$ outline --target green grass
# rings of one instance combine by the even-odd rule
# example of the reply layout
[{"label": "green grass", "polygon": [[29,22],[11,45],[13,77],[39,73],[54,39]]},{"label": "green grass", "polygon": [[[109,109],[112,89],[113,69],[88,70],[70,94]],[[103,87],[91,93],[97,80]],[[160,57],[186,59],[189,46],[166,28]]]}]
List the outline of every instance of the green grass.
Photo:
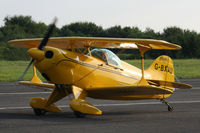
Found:
[{"label": "green grass", "polygon": [[200,78],[200,59],[188,59],[184,60],[178,59],[180,60],[175,60],[174,63],[175,71],[175,75],[179,78]]},{"label": "green grass", "polygon": [[[174,59],[173,62],[174,64],[175,74],[177,78],[200,78],[200,59]],[[138,67],[139,68],[141,68],[141,64],[140,62],[142,61],[138,60],[124,60],[127,62]],[[147,59],[146,61],[145,59],[145,69],[149,67],[153,62],[155,60],[151,60]]]},{"label": "green grass", "polygon": [[[173,60],[174,62],[175,74],[177,78],[200,78],[200,59],[187,59],[181,60],[183,59],[179,59],[177,60]],[[17,80],[20,75],[25,69],[29,61],[4,61],[0,60],[0,82],[8,82],[17,81]],[[127,62],[140,68],[140,60],[124,60]],[[32,76],[32,66],[28,71],[24,78],[24,80],[31,80]],[[145,60],[145,68],[148,68],[153,61],[148,59],[149,60]],[[39,73],[39,77],[41,77]],[[43,77],[42,80],[44,80]]]},{"label": "green grass", "polygon": [[[29,62],[30,61],[5,61],[0,60],[0,82],[8,82],[17,81],[18,78],[22,73],[25,69]],[[34,67],[30,67],[23,79],[24,80],[31,80],[32,78],[32,74],[33,76],[32,71],[33,71],[32,68]],[[38,71],[39,78],[40,76],[41,78],[41,76]],[[42,79],[43,81],[43,78]]]},{"label": "green grass", "polygon": [[[139,68],[141,68],[141,60],[123,60],[130,64],[135,66]],[[145,61],[144,59],[144,65],[145,69],[149,67],[153,62],[154,61],[150,59],[146,59]]]}]

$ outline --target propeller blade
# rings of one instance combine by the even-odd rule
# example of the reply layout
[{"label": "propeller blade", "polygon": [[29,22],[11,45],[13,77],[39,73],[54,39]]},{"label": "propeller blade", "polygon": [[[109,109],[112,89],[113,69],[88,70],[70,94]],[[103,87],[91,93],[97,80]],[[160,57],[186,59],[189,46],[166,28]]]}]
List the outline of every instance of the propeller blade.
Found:
[{"label": "propeller blade", "polygon": [[34,59],[32,59],[29,63],[24,72],[22,73],[18,79],[18,81],[21,81],[29,68],[34,61]]},{"label": "propeller blade", "polygon": [[49,38],[52,33],[54,28],[55,28],[55,25],[57,21],[57,18],[55,18],[53,22],[48,29],[48,30],[43,39],[38,47],[38,49],[43,50],[43,48],[47,43]]},{"label": "propeller blade", "polygon": [[[52,24],[49,26],[48,30],[45,35],[43,39],[38,47],[38,49],[43,50],[44,46],[46,46],[47,43],[49,38],[53,31],[53,30],[56,26],[55,25],[57,21],[57,18],[55,18]],[[29,68],[32,64],[34,61],[34,59],[32,59],[28,65],[25,70],[20,76],[18,79],[18,81],[21,81]]]}]

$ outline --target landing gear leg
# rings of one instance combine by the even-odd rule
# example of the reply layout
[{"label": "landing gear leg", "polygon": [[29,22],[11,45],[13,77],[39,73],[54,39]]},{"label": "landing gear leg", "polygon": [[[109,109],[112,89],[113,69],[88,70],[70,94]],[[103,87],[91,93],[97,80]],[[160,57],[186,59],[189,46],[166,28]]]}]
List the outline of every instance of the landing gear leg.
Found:
[{"label": "landing gear leg", "polygon": [[166,99],[160,99],[160,101],[168,106],[168,111],[171,112],[174,110],[173,106],[172,106],[166,101],[164,100]]}]

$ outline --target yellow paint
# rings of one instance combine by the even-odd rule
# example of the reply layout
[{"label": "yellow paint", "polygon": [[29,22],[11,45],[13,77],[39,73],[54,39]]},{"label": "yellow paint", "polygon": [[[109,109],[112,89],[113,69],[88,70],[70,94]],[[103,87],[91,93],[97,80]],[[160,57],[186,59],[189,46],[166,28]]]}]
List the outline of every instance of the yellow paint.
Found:
[{"label": "yellow paint", "polygon": [[[45,47],[44,52],[49,51],[53,51],[54,55],[51,59],[47,59],[45,58],[42,60],[36,61],[35,64],[38,69],[41,73],[45,73],[49,77],[50,81],[48,82],[56,84],[62,84],[73,85],[79,88],[83,88],[86,93],[100,87],[102,88],[113,87],[117,87],[127,85],[140,85],[144,86],[149,84],[146,80],[146,75],[157,74],[155,75],[160,75],[164,72],[160,72],[152,73],[155,71],[150,68],[146,71],[144,72],[144,76],[142,76],[141,71],[141,70],[130,65],[126,63],[122,63],[124,68],[120,69],[116,69],[115,67],[105,64],[107,63],[94,57],[88,56],[70,51],[60,50],[56,48],[49,47]],[[123,99],[121,98],[125,96],[119,96],[119,99]],[[78,92],[74,91],[74,95]],[[134,71],[134,72],[136,74],[130,73]],[[168,76],[167,80],[168,80],[170,76]],[[165,80],[167,78],[165,78],[161,80]],[[149,98],[144,96],[146,100],[147,98]],[[107,99],[109,99],[108,97],[104,97]],[[174,75],[172,74],[171,79]],[[102,64],[101,66],[97,64]],[[112,93],[109,95],[112,96]],[[74,89],[77,90],[79,89]],[[95,96],[90,96],[93,97]]]},{"label": "yellow paint", "polygon": [[144,53],[150,49],[150,47],[144,47],[140,45],[138,45],[139,50],[141,55],[141,63],[142,75],[141,79],[138,83],[137,85],[149,85],[147,81],[145,80],[144,75]]},{"label": "yellow paint", "polygon": [[49,106],[54,103],[60,100],[66,96],[70,94],[65,93],[65,90],[67,89],[63,89],[55,88],[54,89],[49,97],[47,101],[46,106]]},{"label": "yellow paint", "polygon": [[35,83],[42,83],[42,82],[37,75],[35,66],[33,64],[33,76],[30,82]]},{"label": "yellow paint", "polygon": [[87,95],[87,93],[85,92],[86,91],[78,87],[73,85],[72,87],[72,91],[74,96],[74,99],[85,99]]},{"label": "yellow paint", "polygon": [[[110,38],[90,37],[53,37],[48,40],[48,42],[47,46],[55,47],[61,49],[69,49],[82,48],[91,47],[110,48],[130,49],[138,49],[138,46],[144,47],[148,47],[152,49],[172,49],[170,50],[177,49],[181,49],[181,46],[167,42],[162,40],[144,39],[140,39],[124,38]],[[36,38],[32,39],[24,39],[12,40],[8,42],[9,44],[14,45],[21,47],[28,48],[37,48],[39,45],[42,39],[43,38]]]},{"label": "yellow paint", "polygon": [[[151,49],[180,49],[180,46],[159,40],[139,39],[106,38],[76,37],[65,37],[63,38],[50,38],[47,45],[43,51],[36,48],[42,39],[18,40],[8,41],[12,44],[23,47],[31,48],[28,52],[31,57],[35,59],[34,65],[35,65],[33,73],[34,73],[33,79],[29,82],[20,82],[23,84],[49,87],[47,84],[40,82],[35,71],[35,66],[39,71],[48,81],[50,85],[57,84],[57,87],[53,86],[54,89],[48,100],[41,98],[33,98],[30,103],[31,107],[44,109],[51,112],[60,112],[59,108],[58,108],[53,104],[68,95],[70,102],[70,106],[72,110],[87,114],[93,114],[100,115],[102,112],[84,99],[90,97],[100,99],[127,100],[157,99],[168,98],[173,92],[173,87],[180,87],[191,88],[187,84],[174,83],[174,72],[173,63],[170,57],[164,55],[157,58],[147,70],[144,70],[144,53]],[[141,71],[140,69],[125,62],[121,61],[121,66],[114,65],[93,56],[89,48],[91,47],[114,48],[127,48],[131,49],[138,48],[141,54]],[[82,53],[75,52],[79,48],[85,48]],[[68,49],[72,49],[71,51],[59,49],[61,48]],[[48,56],[48,52],[53,53],[52,56]],[[73,93],[73,98],[70,97],[69,93]],[[87,56],[85,51],[89,51]],[[108,57],[106,57],[107,61]]]},{"label": "yellow paint", "polygon": [[78,99],[73,99],[70,103],[70,108],[71,106],[72,110],[80,112],[84,114],[99,115],[103,114],[102,113],[102,111],[98,109],[88,102],[84,100]]},{"label": "yellow paint", "polygon": [[33,58],[38,60],[39,61],[43,59],[44,59],[44,52],[41,52],[43,51],[36,49],[38,48],[32,48],[28,50],[29,56],[33,57]]},{"label": "yellow paint", "polygon": [[33,108],[39,109],[43,109],[49,112],[62,112],[61,109],[59,109],[56,105],[52,104],[48,106],[47,105],[47,100],[43,98],[39,97],[35,97],[31,99],[30,102],[30,106]]},{"label": "yellow paint", "polygon": [[145,72],[147,74],[152,75],[146,79],[156,80],[167,81],[174,82],[174,71],[173,62],[171,58],[167,56],[163,55],[161,56],[159,56],[151,65]]},{"label": "yellow paint", "polygon": [[27,81],[19,81],[19,84],[31,86],[35,86],[47,88],[55,88],[55,85],[54,84],[46,83],[38,83]]}]

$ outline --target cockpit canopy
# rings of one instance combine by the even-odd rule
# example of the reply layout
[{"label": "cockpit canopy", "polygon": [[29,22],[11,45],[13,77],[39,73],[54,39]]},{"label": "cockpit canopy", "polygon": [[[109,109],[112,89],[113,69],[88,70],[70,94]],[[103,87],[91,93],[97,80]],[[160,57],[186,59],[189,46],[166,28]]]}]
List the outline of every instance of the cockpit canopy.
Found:
[{"label": "cockpit canopy", "polygon": [[91,52],[92,56],[96,57],[96,58],[100,59],[109,64],[116,65],[114,66],[122,67],[121,61],[118,56],[117,56],[111,51],[107,49],[93,49]]}]

